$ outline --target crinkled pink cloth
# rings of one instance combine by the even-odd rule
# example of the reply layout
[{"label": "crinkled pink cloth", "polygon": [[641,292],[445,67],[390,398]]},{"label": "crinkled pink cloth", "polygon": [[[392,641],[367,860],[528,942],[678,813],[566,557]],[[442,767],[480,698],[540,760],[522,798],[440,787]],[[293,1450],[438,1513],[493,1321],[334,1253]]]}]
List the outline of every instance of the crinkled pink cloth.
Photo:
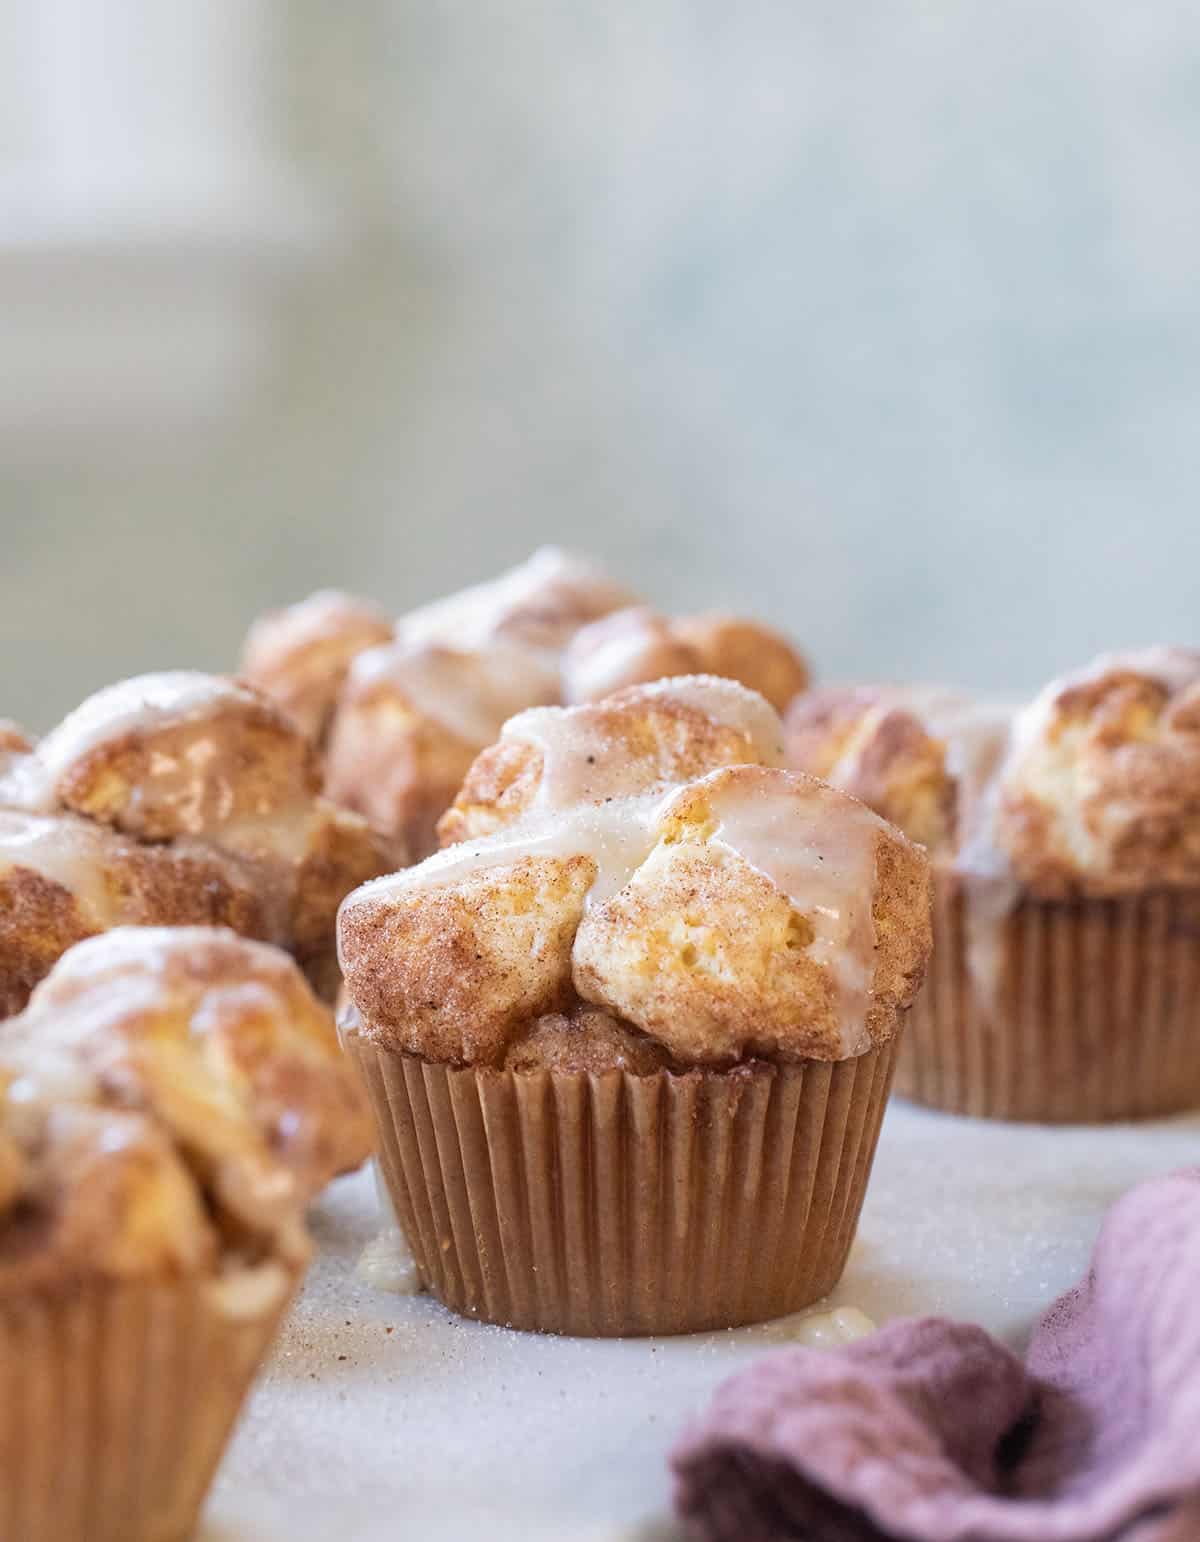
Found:
[{"label": "crinkled pink cloth", "polygon": [[727,1382],[673,1452],[677,1509],[705,1542],[1041,1542],[1200,1542],[1200,1168],[1145,1183],[1121,1199],[1105,1220],[1087,1278],[1058,1301],[1041,1322],[1023,1363],[978,1328],[939,1319],[903,1319],[838,1352],[796,1349],[770,1357]]}]

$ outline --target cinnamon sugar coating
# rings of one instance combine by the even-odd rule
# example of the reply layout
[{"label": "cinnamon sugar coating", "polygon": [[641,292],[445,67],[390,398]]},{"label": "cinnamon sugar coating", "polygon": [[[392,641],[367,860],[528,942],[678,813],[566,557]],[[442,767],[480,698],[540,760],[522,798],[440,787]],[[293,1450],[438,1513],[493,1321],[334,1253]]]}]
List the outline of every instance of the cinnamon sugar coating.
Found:
[{"label": "cinnamon sugar coating", "polygon": [[31,989],[65,948],[84,937],[121,924],[221,924],[289,948],[325,989],[335,986],[333,927],[337,904],[355,884],[394,865],[394,852],[358,817],[319,796],[319,769],[311,743],[280,710],[254,691],[218,677],[179,671],[122,682],[91,697],[27,754],[14,755],[0,773],[0,1012],[20,1010]]},{"label": "cinnamon sugar coating", "polygon": [[442,846],[490,834],[525,817],[541,797],[546,775],[546,754],[542,731],[546,723],[586,742],[581,758],[593,757],[577,777],[576,795],[587,802],[637,794],[689,780],[719,766],[742,764],[780,765],[784,753],[779,718],[760,698],[729,681],[700,677],[684,681],[657,681],[616,693],[601,701],[556,710],[548,720],[544,714],[523,714],[506,723],[502,738],[478,757],[437,828]]},{"label": "cinnamon sugar coating", "polygon": [[732,679],[760,693],[780,712],[807,685],[809,676],[804,660],[783,636],[757,622],[720,613],[669,618],[644,605],[621,610],[577,632],[562,660],[563,696],[568,703],[595,701],[632,685],[677,675],[708,674]]},{"label": "cinnamon sugar coating", "polygon": [[10,719],[0,718],[0,770],[4,767],[12,756],[26,754],[33,748],[33,740],[17,723]]},{"label": "cinnamon sugar coating", "polygon": [[[807,814],[835,823],[846,812],[844,795],[815,779],[737,766],[692,783],[672,807],[655,848],[618,893],[590,908],[577,931],[573,953],[574,984],[581,996],[627,1019],[662,1043],[678,1062],[727,1064],[754,1057],[782,1060],[843,1058],[846,1044],[844,1002],[837,971],[815,946],[814,924],[799,891],[788,892],[719,836],[721,817],[714,806],[721,793],[740,786],[747,796],[780,799],[776,822],[786,841],[794,810],[798,841]],[[864,1033],[856,1052],[891,1038],[900,1014],[916,996],[932,945],[928,862],[919,850],[878,819],[867,834],[871,849],[863,904],[870,907],[873,936],[864,991]]]},{"label": "cinnamon sugar coating", "polygon": [[332,799],[363,814],[378,829],[400,832],[412,853],[422,856],[437,847],[436,826],[480,750],[497,737],[505,720],[525,707],[558,699],[558,672],[540,653],[499,641],[484,649],[430,642],[400,642],[362,654],[348,674],[327,750],[327,790]]},{"label": "cinnamon sugar coating", "polygon": [[246,642],[241,673],[286,709],[323,751],[326,791],[333,800],[363,814],[376,828],[396,835],[415,859],[437,848],[436,826],[479,753],[496,742],[505,721],[531,706],[595,701],[632,685],[674,676],[712,674],[743,682],[780,708],[808,683],[805,662],[785,638],[756,622],[721,614],[667,618],[653,611],[584,558],[548,546],[506,573],[403,615],[392,626],[367,602],[329,590],[257,621]]},{"label": "cinnamon sugar coating", "polygon": [[344,901],[338,925],[347,991],[362,1020],[359,1031],[389,1047],[456,1064],[550,1063],[555,1032],[569,1057],[582,1005],[600,1007],[628,1040],[591,1032],[584,1058],[591,1069],[606,1052],[649,1043],[655,1064],[728,1064],[753,1056],[842,1059],[889,1039],[919,986],[930,944],[928,865],[923,853],[853,798],[763,762],[778,757],[780,722],[765,702],[729,682],[700,679],[638,687],[597,705],[525,714],[508,725],[499,752],[482,755],[453,813],[465,837],[415,868],[363,887]]},{"label": "cinnamon sugar coating", "polygon": [[371,1148],[370,1120],[359,1084],[340,1051],[329,1011],[317,1001],[294,963],[279,950],[212,928],[119,928],[72,948],[38,987],[26,1011],[0,1026],[0,1292],[95,1277],[126,1278],[220,1271],[223,1259],[304,1255],[303,1207],[333,1175],[360,1165]]},{"label": "cinnamon sugar coating", "polygon": [[1161,887],[1200,886],[1200,651],[1162,647],[1102,656],[1085,669],[1052,682],[1024,709],[1001,709],[946,689],[882,687],[814,691],[797,699],[787,715],[788,760],[860,796],[947,864],[1000,879],[1039,898],[1116,896]]},{"label": "cinnamon sugar coating", "polygon": [[238,675],[280,706],[316,744],[323,745],[332,721],[342,685],[354,658],[367,649],[390,641],[394,630],[392,621],[372,602],[337,590],[321,590],[292,605],[265,614],[252,625],[245,641]]},{"label": "cinnamon sugar coating", "polygon": [[601,1074],[616,1069],[636,1075],[651,1075],[672,1065],[665,1047],[605,1011],[582,1004],[568,1013],[549,1014],[532,1020],[508,1046],[503,1063],[504,1070],[528,1073],[542,1071]]},{"label": "cinnamon sugar coating", "polygon": [[1012,749],[1001,774],[994,840],[1010,857],[1015,876],[1036,893],[1050,897],[1067,894],[1118,895],[1157,886],[1200,886],[1200,651],[1166,647],[1100,657],[1087,669],[1050,684],[1016,722]]},{"label": "cinnamon sugar coating", "polygon": [[831,782],[858,797],[935,854],[953,850],[958,838],[959,789],[957,777],[947,763],[947,743],[925,716],[924,695],[898,687],[822,687],[795,698],[785,717],[788,764]]}]

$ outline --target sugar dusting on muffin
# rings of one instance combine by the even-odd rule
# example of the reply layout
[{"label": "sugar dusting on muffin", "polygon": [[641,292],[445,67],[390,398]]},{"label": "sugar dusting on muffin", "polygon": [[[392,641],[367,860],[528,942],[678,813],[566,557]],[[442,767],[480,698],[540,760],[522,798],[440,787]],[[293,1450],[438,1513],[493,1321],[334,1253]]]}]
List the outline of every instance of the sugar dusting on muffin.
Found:
[{"label": "sugar dusting on muffin", "polygon": [[323,754],[326,792],[335,800],[364,814],[376,827],[399,834],[417,858],[437,848],[437,823],[481,750],[494,743],[507,719],[532,706],[597,700],[632,685],[671,676],[707,673],[734,679],[760,692],[780,709],[809,679],[804,661],[784,637],[759,623],[724,614],[666,617],[643,605],[586,558],[548,546],[508,572],[408,613],[389,626],[368,602],[327,590],[254,623],[243,651],[242,674],[286,709],[311,735]]},{"label": "sugar dusting on muffin", "polygon": [[456,843],[412,870],[366,885],[343,903],[339,928],[342,965],[365,1032],[392,1047],[455,1063],[501,1064],[537,1038],[530,1024],[562,1017],[559,1041],[580,1033],[581,1011],[595,1007],[681,1064],[726,1064],[752,1056],[838,1059],[887,1040],[919,985],[929,944],[927,863],[921,852],[859,802],[812,780],[780,770],[782,725],[762,698],[728,681],[700,677],[633,688],[600,704],[525,713],[508,723],[499,744],[479,758],[442,829]]},{"label": "sugar dusting on muffin", "polygon": [[211,1275],[273,1257],[299,1262],[306,1255],[303,1207],[330,1177],[360,1165],[372,1147],[369,1117],[353,1071],[341,1058],[330,1012],[318,1002],[294,963],[278,950],[213,928],[124,928],[82,943],[59,961],[23,1013],[0,1026],[0,1292],[69,1284],[81,1280]]},{"label": "sugar dusting on muffin", "polygon": [[359,816],[336,807],[319,794],[320,774],[311,742],[273,703],[250,689],[220,677],[191,672],[174,672],[131,679],[96,693],[34,747],[9,755],[0,776],[0,1012],[19,1011],[32,987],[67,946],[87,936],[119,924],[219,924],[287,946],[326,990],[332,985],[331,930],[337,903],[354,884],[393,865],[393,854]]},{"label": "sugar dusting on muffin", "polygon": [[1161,647],[1102,656],[1086,668],[1053,681],[1024,709],[1004,708],[941,688],[864,687],[813,692],[795,701],[787,716],[789,762],[851,790],[928,847],[932,854],[967,875],[993,879],[1043,898],[1076,894],[1098,897],[1200,883],[1200,651]]}]

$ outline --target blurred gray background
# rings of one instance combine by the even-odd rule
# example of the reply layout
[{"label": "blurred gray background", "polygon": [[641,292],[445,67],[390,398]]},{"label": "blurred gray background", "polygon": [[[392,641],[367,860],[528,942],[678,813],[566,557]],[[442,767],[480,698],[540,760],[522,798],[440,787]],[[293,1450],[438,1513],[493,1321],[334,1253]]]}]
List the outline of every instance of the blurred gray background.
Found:
[{"label": "blurred gray background", "polygon": [[[1200,641],[1200,7],[1087,0],[962,4],[645,0],[630,6],[526,0],[362,0],[348,7],[310,1],[255,11],[270,41],[268,138],[334,233],[284,281],[269,286],[270,339],[253,382],[225,412],[81,432],[49,410],[2,440],[0,637],[8,663],[1,711],[43,728],[98,683],[152,666],[230,666],[246,623],[261,608],[335,582],[401,607],[492,572],[546,539],[592,550],[664,606],[743,606],[791,630],[825,677],[918,676],[1023,688],[1103,647],[1160,637]],[[0,241],[0,291],[17,268]],[[100,390],[120,404],[120,370]]]}]

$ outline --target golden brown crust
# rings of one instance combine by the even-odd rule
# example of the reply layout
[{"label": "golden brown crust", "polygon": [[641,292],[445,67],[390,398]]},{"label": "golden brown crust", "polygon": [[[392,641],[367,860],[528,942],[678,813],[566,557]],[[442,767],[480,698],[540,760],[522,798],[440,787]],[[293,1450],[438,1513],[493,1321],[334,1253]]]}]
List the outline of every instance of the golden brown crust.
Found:
[{"label": "golden brown crust", "polygon": [[340,899],[357,884],[395,866],[403,855],[375,836],[358,814],[338,809],[315,793],[318,778],[313,749],[280,710],[248,689],[216,677],[182,673],[140,678],[96,694],[52,732],[0,787],[0,877],[0,1010],[20,1010],[31,988],[66,947],[85,936],[121,924],[221,924],[290,948],[324,989],[335,990],[334,923]]},{"label": "golden brown crust", "polygon": [[810,676],[805,660],[785,636],[759,622],[722,613],[678,617],[674,624],[675,635],[695,650],[699,658],[699,672],[730,678],[759,693],[781,714],[792,699],[807,688]]},{"label": "golden brown crust", "polygon": [[39,873],[18,867],[0,874],[0,1017],[9,1017],[24,1008],[34,987],[49,972],[57,958],[75,943],[93,934],[97,928],[87,923],[75,896],[68,890]]},{"label": "golden brown crust", "polygon": [[216,1274],[230,1264],[280,1255],[295,1262],[304,1256],[303,1205],[331,1176],[359,1165],[372,1145],[369,1114],[355,1074],[340,1052],[330,1013],[316,1001],[293,962],[279,951],[218,928],[119,928],[73,947],[39,986],[25,1012],[0,1026],[0,1292],[59,1286],[94,1278],[168,1278],[186,1274]]},{"label": "golden brown crust", "polygon": [[[579,745],[575,758],[591,756],[596,770],[589,790],[587,773],[578,770],[579,796],[593,800],[644,793],[655,787],[681,783],[721,765],[780,763],[783,742],[777,718],[763,701],[728,681],[695,676],[688,680],[652,682],[615,693],[602,701],[564,709],[562,722]],[[506,724],[504,737],[475,760],[454,802],[437,826],[442,846],[490,834],[525,817],[540,796],[545,775],[545,753],[538,740],[545,721],[532,714]]]},{"label": "golden brown crust", "polygon": [[[841,1059],[847,1054],[844,994],[837,967],[816,946],[816,929],[801,892],[788,893],[724,838],[716,803],[740,783],[751,797],[783,799],[806,821],[809,808],[831,823],[849,811],[850,800],[812,779],[741,766],[714,774],[690,786],[674,808],[655,849],[618,893],[587,911],[573,947],[574,982],[581,996],[618,1014],[662,1042],[677,1061],[687,1064],[726,1064],[759,1056],[774,1059]],[[879,820],[865,831],[869,847],[860,900],[871,904],[875,946],[865,966],[865,1030],[871,1044],[888,1041],[919,987],[931,945],[929,872],[924,854]],[[795,835],[780,838],[802,840],[804,825],[797,824]],[[776,827],[786,832],[790,823],[785,812]]]},{"label": "golden brown crust", "polygon": [[795,698],[785,717],[789,765],[832,782],[865,802],[912,838],[938,854],[952,851],[957,839],[957,781],[947,765],[947,740],[923,719],[920,702],[903,688],[877,687],[820,688]]},{"label": "golden brown crust", "polygon": [[596,701],[630,686],[673,676],[704,674],[735,680],[765,697],[779,711],[808,684],[808,670],[801,656],[783,636],[752,620],[719,613],[669,618],[644,605],[620,610],[578,631],[563,656],[563,699],[572,704]]},{"label": "golden brown crust", "polygon": [[36,1148],[21,1160],[20,1176],[6,1203],[0,1193],[0,1297],[15,1292],[69,1287],[89,1278],[126,1279],[211,1273],[217,1270],[221,1249],[218,1231],[210,1220],[200,1191],[165,1130],[148,1117],[65,1103],[48,1111],[39,1130]]},{"label": "golden brown crust", "polygon": [[621,609],[579,630],[564,653],[562,661],[563,699],[569,704],[594,702],[630,686],[671,676],[692,675],[707,672],[701,652],[678,634],[675,622],[646,605]]},{"label": "golden brown crust", "polygon": [[361,1032],[386,1044],[449,1063],[498,1063],[519,1026],[540,1015],[563,1010],[571,1001],[571,947],[595,869],[587,857],[526,857],[506,865],[488,868],[450,884],[411,889],[359,890],[344,908],[339,922],[340,952],[348,992],[362,1018]]},{"label": "golden brown crust", "polygon": [[276,702],[316,745],[324,744],[341,688],[353,660],[360,652],[391,640],[394,624],[370,601],[336,590],[321,590],[294,604],[265,614],[254,623],[245,639],[239,676]]},{"label": "golden brown crust", "polygon": [[[553,1060],[556,1034],[568,1060],[581,1043],[554,1013],[575,1019],[579,997],[617,1018],[620,1033],[640,1034],[675,1065],[727,1064],[754,1056],[843,1058],[889,1039],[919,985],[930,943],[928,862],[923,853],[856,801],[818,782],[746,760],[777,748],[777,734],[757,732],[740,687],[720,682],[726,722],[705,714],[706,681],[636,689],[598,705],[536,714],[478,762],[469,791],[491,824],[413,869],[357,891],[344,903],[338,928],[347,988],[367,1038],[441,1062],[531,1066]],[[591,1066],[618,1040],[594,1031],[582,1052]]]},{"label": "golden brown crust", "polygon": [[[200,835],[230,821],[261,817],[315,796],[320,791],[320,773],[313,748],[276,706],[246,688],[214,677],[158,676],[123,682],[91,698],[41,743],[38,756],[51,767],[57,801],[63,807],[147,841],[165,840],[182,835]],[[127,715],[129,698],[146,682],[155,682],[153,710]],[[175,679],[212,682],[200,702],[193,702],[191,685],[161,684]],[[76,732],[79,718],[86,722],[86,733]]]},{"label": "golden brown crust", "polygon": [[398,832],[415,857],[436,849],[435,827],[481,748],[496,738],[505,720],[525,707],[557,698],[557,673],[532,653],[500,645],[473,650],[436,643],[401,643],[363,655],[350,673],[330,740],[327,761],[327,790],[333,799],[364,814],[377,829]]},{"label": "golden brown crust", "polygon": [[0,766],[2,766],[6,757],[28,753],[33,747],[33,740],[20,725],[10,719],[0,718]]},{"label": "golden brown crust", "polygon": [[1015,723],[1012,751],[1001,774],[998,807],[992,838],[1009,859],[1015,877],[1038,896],[1116,895],[1159,886],[1193,886],[1200,883],[1200,651],[1166,648],[1102,657],[1085,671],[1052,683]]},{"label": "golden brown crust", "polygon": [[418,858],[436,848],[436,826],[476,755],[497,738],[504,720],[527,707],[560,699],[559,655],[578,629],[629,601],[630,596],[586,561],[547,547],[516,568],[487,583],[454,594],[399,618],[395,643],[361,653],[348,672],[329,733],[327,789],[332,798],[363,813],[379,829],[400,836]]},{"label": "golden brown crust", "polygon": [[342,1057],[330,1010],[317,1000],[293,961],[280,950],[219,928],[121,927],[71,948],[36,990],[26,1011],[0,1028],[0,1055],[26,1054],[33,1063],[49,1051],[71,1053],[88,1070],[109,1102],[155,1115],[184,1147],[201,1152],[219,1186],[224,1162],[257,1156],[250,1129],[275,1161],[287,1167],[305,1196],[316,1194],[333,1176],[359,1166],[371,1149],[370,1124],[353,1070]]},{"label": "golden brown crust", "polygon": [[534,552],[526,561],[494,579],[453,594],[404,615],[398,623],[398,635],[406,641],[433,641],[466,648],[485,648],[498,642],[548,654],[559,654],[579,628],[633,602],[634,597],[588,560],[556,547],[543,547]]},{"label": "golden brown crust", "polygon": [[[248,874],[222,854],[193,844],[183,848],[141,845],[71,815],[34,816],[0,811],[0,1017],[22,1010],[32,990],[67,948],[87,937],[119,925],[225,925],[254,938],[266,934],[266,909]],[[48,846],[59,856],[46,873],[35,866]]]},{"label": "golden brown crust", "polygon": [[436,830],[439,844],[443,847],[465,840],[488,835],[520,819],[536,798],[544,767],[544,756],[536,746],[516,739],[503,739],[480,753],[470,766],[453,801],[437,821]]},{"label": "golden brown crust", "polygon": [[666,1048],[604,1011],[582,1005],[567,1013],[550,1014],[533,1020],[508,1046],[503,1063],[504,1070],[526,1073],[543,1071],[600,1074],[616,1069],[636,1075],[651,1075],[672,1065]]}]

